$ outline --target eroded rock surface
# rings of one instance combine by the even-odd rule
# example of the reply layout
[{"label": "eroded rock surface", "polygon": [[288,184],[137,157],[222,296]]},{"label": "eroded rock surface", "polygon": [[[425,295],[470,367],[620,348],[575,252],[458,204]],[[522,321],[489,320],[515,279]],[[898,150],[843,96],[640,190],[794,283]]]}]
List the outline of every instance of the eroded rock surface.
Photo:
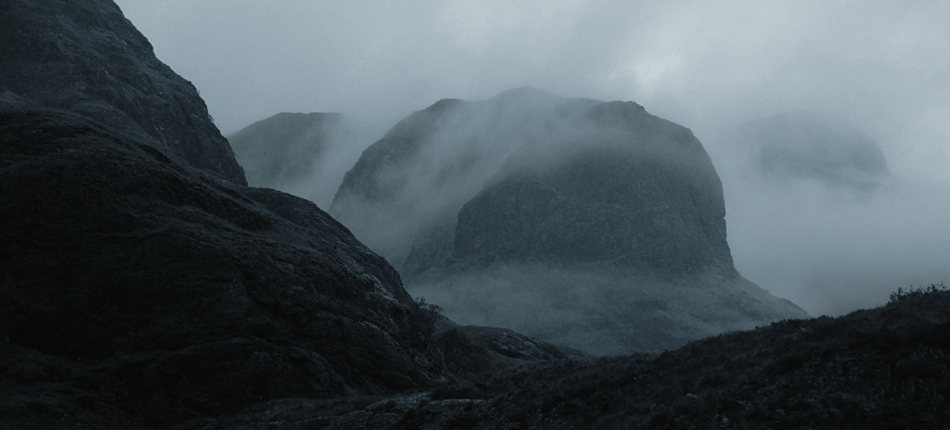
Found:
[{"label": "eroded rock surface", "polygon": [[119,7],[109,0],[51,1],[8,0],[0,4],[0,96],[8,99],[18,97],[44,106],[74,111],[116,128],[159,150],[166,156],[214,174],[235,184],[246,185],[243,171],[234,159],[230,146],[214,125],[205,104],[192,84],[179,76],[155,57],[151,44],[123,15]]}]

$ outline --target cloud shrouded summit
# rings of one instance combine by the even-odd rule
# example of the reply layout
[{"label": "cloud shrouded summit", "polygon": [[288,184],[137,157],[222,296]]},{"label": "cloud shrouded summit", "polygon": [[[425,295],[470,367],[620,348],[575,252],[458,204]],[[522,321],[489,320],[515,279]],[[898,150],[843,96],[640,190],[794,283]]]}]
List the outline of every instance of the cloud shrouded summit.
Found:
[{"label": "cloud shrouded summit", "polygon": [[806,315],[798,306],[777,298],[740,276],[734,268],[727,240],[722,184],[702,144],[688,129],[650,114],[638,103],[562,97],[525,86],[479,102],[446,98],[405,118],[366,150],[344,178],[329,211],[359,238],[396,265],[409,291],[443,307],[447,316],[463,324],[507,327],[550,342],[601,354],[664,350],[704,336]]},{"label": "cloud shrouded summit", "polygon": [[[943,2],[819,2],[739,1],[717,4],[696,1],[628,2],[618,0],[521,2],[488,1],[428,2],[414,0],[397,4],[379,1],[335,2],[283,1],[276,5],[251,2],[119,0],[120,7],[153,44],[157,55],[198,87],[218,125],[226,134],[280,112],[337,112],[364,119],[365,130],[352,153],[362,150],[405,116],[444,98],[483,100],[509,88],[531,85],[562,94],[604,100],[634,100],[655,114],[690,128],[706,147],[724,181],[727,216],[737,266],[752,279],[798,302],[811,301],[810,312],[839,312],[868,304],[862,296],[881,302],[896,285],[946,281],[949,238],[944,227],[950,220],[941,204],[950,198],[950,56],[950,4]],[[729,143],[714,138],[721,127],[803,109],[839,118],[878,143],[896,185],[894,191],[849,209],[823,204],[818,193],[779,194],[750,193],[741,175],[732,175]],[[872,288],[864,280],[865,267],[873,269]],[[822,268],[801,270],[800,263]]]}]

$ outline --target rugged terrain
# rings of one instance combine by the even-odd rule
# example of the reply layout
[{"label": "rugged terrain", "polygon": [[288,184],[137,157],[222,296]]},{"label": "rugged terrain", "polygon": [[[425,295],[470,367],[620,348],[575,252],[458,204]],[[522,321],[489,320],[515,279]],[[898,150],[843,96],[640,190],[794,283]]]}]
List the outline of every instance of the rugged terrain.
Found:
[{"label": "rugged terrain", "polygon": [[130,24],[116,5],[108,1],[42,1],[9,0],[0,5],[0,82],[5,99],[15,95],[50,108],[67,109],[123,131],[138,140],[162,151],[166,156],[215,174],[235,184],[246,185],[244,174],[235,160],[227,141],[213,124],[204,102],[193,85],[180,77],[155,57],[149,41]]},{"label": "rugged terrain", "polygon": [[[260,402],[291,397],[320,398],[391,393],[424,387],[468,371],[468,364],[445,359],[436,308],[414,301],[403,288],[398,272],[313,203],[272,189],[244,187],[245,177],[193,86],[156,59],[150,46],[110,0],[36,2],[13,0],[0,4],[0,229],[0,369],[0,428],[154,428],[238,411]],[[503,365],[510,360],[490,348],[506,336],[501,332],[473,340],[459,330],[448,330],[456,341],[484,359],[479,365]],[[522,345],[523,359],[556,359],[562,354],[533,354],[549,346],[536,342]]]},{"label": "rugged terrain", "polygon": [[637,103],[565,98],[531,88],[519,88],[482,101],[443,100],[406,118],[366,151],[344,179],[330,210],[362,240],[398,267],[410,291],[442,306],[448,316],[462,323],[508,327],[541,339],[602,355],[673,348],[691,340],[731,330],[746,329],[780,319],[807,316],[799,307],[773,296],[737,274],[726,239],[725,208],[720,180],[704,148],[688,129],[652,115]]},{"label": "rugged terrain", "polygon": [[[947,428],[950,391],[950,295],[943,287],[895,292],[889,305],[836,319],[786,320],[753,331],[724,334],[661,353],[594,359],[506,329],[456,324],[439,316],[438,308],[409,296],[396,270],[313,203],[275,190],[244,187],[244,176],[193,87],[155,59],[150,47],[110,0],[38,1],[11,0],[0,5],[0,324],[0,427],[13,429],[130,428],[612,428]],[[599,247],[572,254],[567,247],[544,243],[543,229],[574,211],[623,211],[626,205],[605,209],[604,196],[570,190],[575,181],[562,178],[590,153],[583,151],[525,171],[518,156],[493,159],[499,168],[457,205],[458,212],[487,213],[455,222],[473,227],[452,241],[419,275],[507,270],[532,279],[531,263],[562,285],[590,285],[570,278],[610,274],[629,283],[631,271],[659,282],[655,294],[674,287],[713,311],[718,307],[770,313],[768,294],[751,283],[721,287],[729,273],[706,270],[729,267],[728,246],[706,256],[673,244],[653,259],[625,241],[609,249],[617,260],[605,259]],[[726,239],[719,217],[661,207],[653,209],[708,236],[713,251]],[[552,209],[529,214],[548,223],[501,224],[508,235],[476,224],[498,207],[516,214],[532,208]],[[690,315],[656,301],[643,300],[641,315]],[[491,204],[496,190],[502,203],[522,194],[552,205]],[[607,283],[602,291],[622,306],[629,295]],[[594,222],[583,236],[610,242]],[[622,169],[598,169],[608,176],[639,174]],[[717,206],[717,198],[699,193],[692,198]],[[487,248],[481,235],[507,239]],[[707,277],[712,288],[697,282],[691,271]],[[676,187],[697,187],[689,175]],[[539,104],[545,95],[518,103]],[[606,157],[623,161],[625,152]],[[682,143],[696,147],[686,133]]]},{"label": "rugged terrain", "polygon": [[711,428],[768,429],[950,429],[950,295],[943,285],[923,289],[895,292],[887,306],[854,312],[843,317],[780,321],[752,331],[729,333],[694,342],[677,350],[651,355],[642,354],[585,361],[566,361],[525,366],[515,370],[445,384],[433,390],[390,397],[357,397],[332,401],[288,400],[266,403],[244,413],[186,427],[198,429],[228,428],[323,429],[376,428],[399,429],[668,429]]}]

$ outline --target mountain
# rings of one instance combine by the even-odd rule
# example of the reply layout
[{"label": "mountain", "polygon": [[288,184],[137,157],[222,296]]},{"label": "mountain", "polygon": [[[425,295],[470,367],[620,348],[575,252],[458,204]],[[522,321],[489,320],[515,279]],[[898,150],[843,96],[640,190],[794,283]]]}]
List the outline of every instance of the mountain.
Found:
[{"label": "mountain", "polygon": [[408,290],[444,307],[447,316],[461,323],[507,327],[547,341],[600,354],[663,350],[681,345],[688,340],[807,315],[792,303],[776,298],[739,275],[734,267],[726,238],[725,209],[720,181],[701,143],[685,128],[651,115],[635,103],[566,98],[531,88],[519,88],[484,101],[443,100],[402,120],[384,137],[369,147],[344,178],[330,211],[368,245],[394,263],[407,282]]},{"label": "mountain", "polygon": [[281,113],[257,122],[228,137],[237,159],[244,168],[251,186],[284,189],[314,174],[314,166],[325,152],[326,136],[340,120],[339,114],[310,113]]},{"label": "mountain", "polygon": [[[399,274],[382,258],[360,243],[346,228],[309,201],[267,188],[249,188],[228,144],[215,127],[194,87],[156,59],[149,44],[110,0],[52,1],[10,0],[0,4],[0,226],[0,394],[0,428],[158,428],[235,413],[260,402],[291,397],[318,399],[389,393],[428,386],[480,366],[508,365],[490,348],[508,335],[500,332],[470,339],[464,328],[435,330],[441,318],[436,308],[413,300],[403,287]],[[527,343],[518,362],[563,358],[541,342]],[[445,352],[448,347],[470,351],[464,362]]]},{"label": "mountain", "polygon": [[817,181],[828,188],[850,190],[862,193],[871,193],[889,180],[890,174],[884,155],[878,143],[860,131],[816,113],[802,112],[789,112],[744,123],[732,128],[726,139],[746,151],[755,172],[762,176],[781,181],[808,179]]},{"label": "mountain", "polygon": [[355,162],[355,155],[350,148],[359,142],[359,136],[353,129],[353,124],[345,120],[341,114],[329,113],[281,113],[254,123],[228,137],[236,158],[243,168],[251,186],[272,188],[311,200],[324,207],[328,207],[347,167],[347,162]]},{"label": "mountain", "polygon": [[244,174],[234,158],[230,147],[211,120],[204,102],[193,85],[179,76],[156,58],[148,40],[137,31],[111,1],[42,1],[10,0],[0,6],[0,83],[4,99],[16,98],[54,109],[66,109],[119,129],[130,136],[162,152],[165,156],[210,173],[238,185],[246,185]]}]

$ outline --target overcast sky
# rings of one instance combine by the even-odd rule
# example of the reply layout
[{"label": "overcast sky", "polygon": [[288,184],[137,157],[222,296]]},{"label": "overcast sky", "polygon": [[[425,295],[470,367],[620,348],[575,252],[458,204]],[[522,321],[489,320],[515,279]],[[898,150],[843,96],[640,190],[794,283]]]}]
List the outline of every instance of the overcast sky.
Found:
[{"label": "overcast sky", "polygon": [[[896,197],[844,208],[799,190],[780,203],[734,195],[747,190],[738,184],[726,183],[729,230],[737,267],[751,280],[804,306],[811,314],[832,313],[878,301],[891,289],[911,283],[940,281],[950,270],[950,216],[946,215],[950,169],[950,1],[709,1],[549,0],[373,1],[117,0],[126,15],[151,41],[159,58],[197,86],[222,132],[228,134],[279,112],[340,112],[367,118],[384,128],[442,98],[485,99],[509,88],[530,85],[564,95],[639,102],[652,113],[691,128],[700,139],[720,125],[797,110],[825,112],[840,118],[878,141],[901,188]],[[906,269],[882,268],[883,261],[920,261],[906,255],[916,247],[932,273],[911,278]],[[826,283],[843,284],[857,273],[867,273],[869,280],[839,291]],[[711,143],[706,146],[720,170],[729,166]],[[821,230],[800,231],[816,223],[825,223]],[[784,217],[787,225],[774,224]]]}]

